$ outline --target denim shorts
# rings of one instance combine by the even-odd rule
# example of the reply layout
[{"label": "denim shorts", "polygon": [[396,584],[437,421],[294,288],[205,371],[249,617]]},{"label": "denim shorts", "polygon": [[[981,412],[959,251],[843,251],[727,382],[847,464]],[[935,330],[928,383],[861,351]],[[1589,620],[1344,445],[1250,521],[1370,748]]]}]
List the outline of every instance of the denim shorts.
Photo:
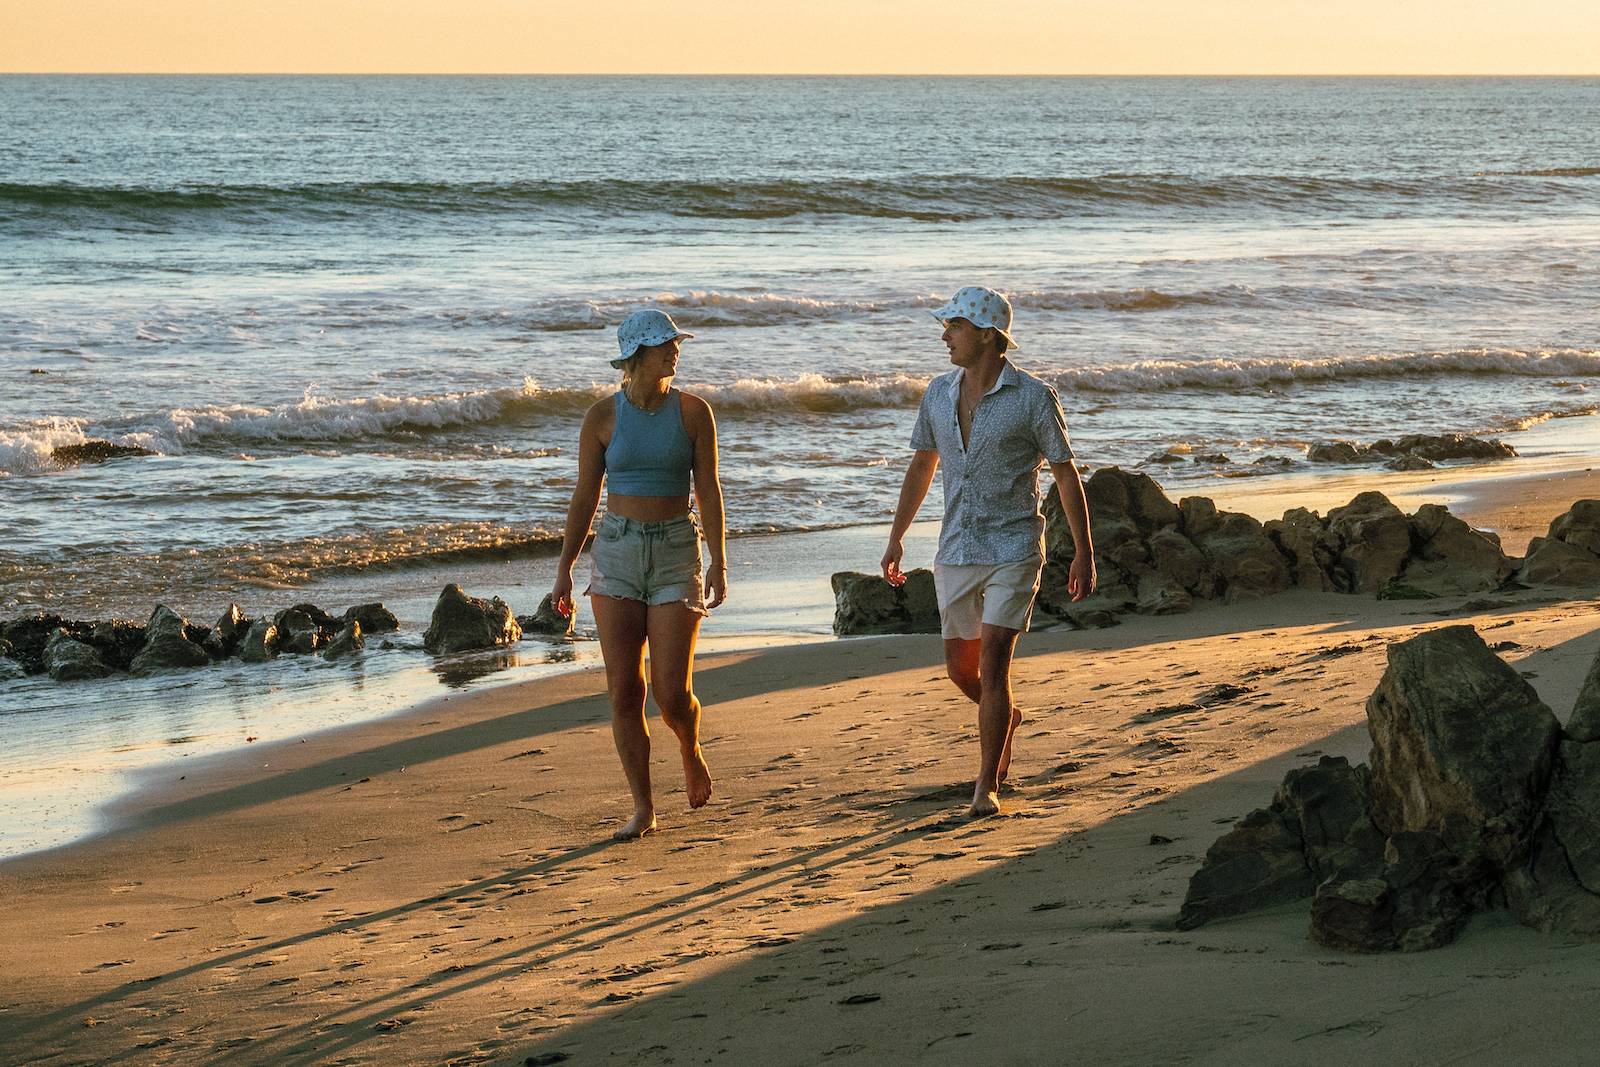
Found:
[{"label": "denim shorts", "polygon": [[680,602],[698,614],[707,615],[703,596],[701,539],[699,527],[693,515],[660,522],[640,522],[607,512],[597,526],[591,548],[591,578],[586,594],[641,601],[652,606]]}]

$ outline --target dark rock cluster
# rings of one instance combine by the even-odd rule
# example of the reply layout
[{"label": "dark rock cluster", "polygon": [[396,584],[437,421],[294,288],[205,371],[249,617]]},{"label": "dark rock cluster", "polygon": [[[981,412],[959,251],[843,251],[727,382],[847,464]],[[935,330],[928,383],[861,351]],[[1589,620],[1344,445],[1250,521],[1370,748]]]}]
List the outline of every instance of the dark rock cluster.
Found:
[{"label": "dark rock cluster", "polygon": [[1378,463],[1395,470],[1415,470],[1432,468],[1438,461],[1461,460],[1491,460],[1516,457],[1517,453],[1513,447],[1499,440],[1479,438],[1453,433],[1442,435],[1407,435],[1395,440],[1385,439],[1366,445],[1345,441],[1321,442],[1310,447],[1306,456],[1310,462],[1347,464]]},{"label": "dark rock cluster", "polygon": [[22,674],[47,673],[57,681],[98,678],[121,672],[143,674],[170,669],[195,667],[234,657],[256,663],[285,653],[300,654],[319,653],[332,659],[361,649],[364,634],[396,630],[398,620],[379,603],[356,605],[337,618],[310,604],[301,604],[261,618],[248,618],[232,603],[212,627],[195,626],[163,604],[157,606],[144,624],[123,620],[81,621],[43,613],[0,622],[0,656],[15,663]]},{"label": "dark rock cluster", "polygon": [[1437,947],[1453,940],[1474,911],[1505,906],[1526,926],[1590,937],[1600,936],[1600,708],[1600,657],[1592,667],[1565,730],[1526,680],[1494,654],[1470,626],[1451,626],[1390,646],[1388,668],[1366,704],[1372,747],[1368,766],[1332,758],[1288,773],[1269,807],[1251,813],[1212,846],[1193,878],[1177,921],[1180,929],[1310,896],[1310,937],[1324,945],[1354,951],[1407,951]]}]

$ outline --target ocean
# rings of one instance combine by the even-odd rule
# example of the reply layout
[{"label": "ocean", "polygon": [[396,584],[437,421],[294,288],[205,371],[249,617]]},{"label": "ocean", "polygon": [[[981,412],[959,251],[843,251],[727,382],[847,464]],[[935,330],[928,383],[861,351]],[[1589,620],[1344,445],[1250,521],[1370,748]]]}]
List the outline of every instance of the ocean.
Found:
[{"label": "ocean", "polygon": [[[678,384],[709,399],[718,417],[734,563],[772,563],[802,609],[766,622],[731,605],[707,632],[825,632],[828,571],[877,561],[805,558],[819,587],[810,589],[791,561],[821,533],[889,520],[922,387],[949,366],[930,310],[962,284],[988,284],[1013,295],[1018,363],[1058,387],[1082,463],[1145,469],[1177,495],[1313,471],[1304,454],[1317,441],[1447,432],[1493,435],[1600,408],[1600,164],[1594,134],[1600,79],[289,77],[0,76],[0,370],[12,384],[0,397],[0,617],[41,610],[77,617],[143,617],[160,601],[207,623],[231,600],[255,614],[324,592],[411,604],[413,620],[444,580],[472,572],[483,592],[516,588],[532,610],[561,531],[582,411],[613,388],[614,325],[632,308],[657,305],[698,336],[684,347]],[[423,655],[403,642],[364,669],[390,679],[385,699],[353,700],[349,674],[279,664],[163,684],[0,681],[0,809],[33,812],[63,766],[147,768],[157,753],[228,750],[267,716],[278,734],[391,710],[412,698]],[[142,447],[155,455],[97,464],[62,465],[53,450],[92,439]],[[60,807],[58,837],[0,825],[0,854],[82,830],[89,800]],[[108,741],[107,714],[131,733]]]}]

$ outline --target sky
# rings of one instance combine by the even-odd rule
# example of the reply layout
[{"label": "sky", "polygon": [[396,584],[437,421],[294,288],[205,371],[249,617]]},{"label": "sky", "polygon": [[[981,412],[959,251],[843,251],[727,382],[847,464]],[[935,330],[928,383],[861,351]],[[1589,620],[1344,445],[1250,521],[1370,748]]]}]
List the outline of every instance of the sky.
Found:
[{"label": "sky", "polygon": [[1206,74],[1600,74],[1600,2],[1589,0],[756,0],[0,0],[0,72],[301,73]]}]

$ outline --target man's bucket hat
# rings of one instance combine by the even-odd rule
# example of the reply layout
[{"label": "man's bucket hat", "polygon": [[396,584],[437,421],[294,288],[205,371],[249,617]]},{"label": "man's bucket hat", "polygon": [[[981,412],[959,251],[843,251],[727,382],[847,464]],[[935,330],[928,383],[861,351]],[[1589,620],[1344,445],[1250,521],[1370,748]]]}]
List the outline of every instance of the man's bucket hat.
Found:
[{"label": "man's bucket hat", "polygon": [[639,347],[663,344],[675,338],[692,339],[694,335],[680,330],[669,315],[657,309],[642,309],[631,314],[619,325],[617,336],[620,353],[618,357],[610,361],[613,368],[620,368],[625,360],[633,356]]},{"label": "man's bucket hat", "polygon": [[942,322],[955,318],[964,318],[981,328],[996,328],[1006,340],[1010,349],[1018,347],[1009,331],[1012,323],[1012,307],[1007,297],[996,290],[983,287],[972,286],[962,288],[954,294],[946,304],[931,313]]}]

